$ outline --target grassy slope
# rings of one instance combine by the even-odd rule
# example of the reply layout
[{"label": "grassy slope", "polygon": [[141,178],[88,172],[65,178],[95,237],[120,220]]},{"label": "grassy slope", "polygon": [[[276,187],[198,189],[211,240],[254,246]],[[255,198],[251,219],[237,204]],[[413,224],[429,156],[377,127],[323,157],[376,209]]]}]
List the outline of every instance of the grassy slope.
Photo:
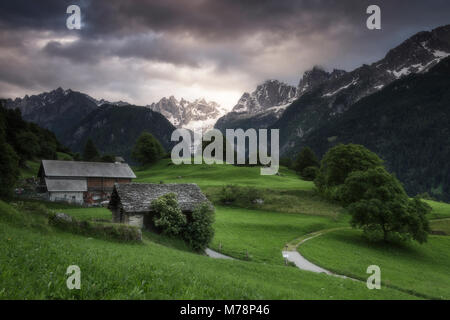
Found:
[{"label": "grassy slope", "polygon": [[258,262],[283,264],[283,259],[281,254],[281,250],[287,242],[299,236],[323,229],[341,225],[347,225],[343,222],[337,222],[330,218],[296,214],[283,213],[270,211],[252,210],[219,206],[216,208],[215,237],[210,247],[218,251],[220,244],[222,248],[221,252],[234,257],[242,259],[247,259],[247,251],[249,256],[249,260]]},{"label": "grassy slope", "polygon": [[429,217],[431,219],[437,219],[450,218],[450,204],[446,203],[428,200],[424,200],[433,208],[432,212]]},{"label": "grassy slope", "polygon": [[[218,260],[166,247],[147,241],[141,245],[121,244],[78,236],[53,230],[38,219],[32,224],[24,225],[31,218],[0,201],[0,261],[2,261],[2,271],[0,275],[0,298],[13,299],[79,299],[155,299],[160,298],[175,299],[316,299],[351,298],[366,299],[389,298],[413,298],[394,290],[368,291],[363,284],[318,274],[303,272],[295,268],[236,261]],[[82,290],[67,290],[65,269],[74,263],[82,269]]]},{"label": "grassy slope", "polygon": [[365,269],[370,265],[378,265],[381,269],[382,284],[394,286],[430,297],[450,299],[450,237],[430,236],[428,243],[421,245],[414,243],[401,244],[397,245],[375,244],[367,242],[362,236],[361,232],[356,230],[341,230],[322,235],[306,242],[299,247],[299,251],[308,259],[327,269],[346,275],[366,280],[368,276]]},{"label": "grassy slope", "polygon": [[[264,189],[265,204],[252,209],[217,206],[215,229],[216,234],[211,247],[216,248],[222,243],[222,252],[240,258],[245,258],[245,251],[248,250],[251,262],[225,261],[217,261],[189,253],[187,249],[171,240],[148,234],[145,249],[140,246],[121,245],[97,240],[88,240],[103,249],[96,251],[99,259],[108,259],[109,250],[121,252],[123,260],[138,261],[137,256],[152,248],[151,256],[160,260],[156,261],[144,259],[143,265],[158,263],[157,268],[167,269],[166,263],[176,265],[179,258],[197,267],[198,285],[209,283],[209,278],[218,273],[233,279],[232,272],[236,273],[236,280],[230,282],[264,282],[264,288],[246,287],[248,295],[231,290],[223,292],[223,297],[229,298],[252,297],[276,298],[280,297],[297,298],[371,298],[366,289],[361,291],[359,287],[351,294],[340,289],[333,293],[336,279],[308,273],[304,277],[298,274],[306,274],[296,269],[279,266],[282,262],[280,251],[285,243],[304,234],[324,228],[346,225],[348,218],[338,207],[316,198],[311,192],[313,187],[312,183],[299,180],[295,174],[285,169],[281,169],[282,176],[260,176],[258,167],[208,166],[204,165],[182,166],[169,165],[166,159],[153,167],[143,170],[135,170],[138,177],[137,182],[197,182],[207,194],[214,197],[222,185],[231,184],[251,186]],[[110,211],[103,208],[93,208],[87,209],[51,204],[53,210],[60,210],[80,219],[111,219]],[[178,296],[166,291],[170,284],[166,284],[162,291],[151,294],[143,289],[143,297],[201,298],[218,298],[221,292],[200,292],[198,288],[194,289],[188,294]],[[49,237],[57,243],[59,237],[64,245],[75,243],[86,250],[90,247],[85,238],[52,232],[41,239],[43,241]],[[428,202],[434,208],[430,218],[441,218],[450,217],[450,205],[436,202]],[[109,297],[134,297],[124,294],[135,287],[125,286],[123,290],[113,291]],[[399,297],[393,291],[386,290],[380,295],[387,298]],[[388,263],[396,265],[395,255],[382,257]],[[325,255],[329,254],[327,247],[321,247],[313,252]],[[297,286],[296,290],[279,288],[286,283]],[[114,270],[121,275],[127,266],[123,265]],[[34,242],[36,236],[31,233],[27,241]],[[331,248],[341,244],[335,240],[331,240]],[[439,247],[441,243],[432,241],[429,245]],[[145,277],[145,271],[139,271],[137,277]],[[355,254],[354,247],[344,254]],[[302,290],[298,290],[298,281],[302,282]],[[200,267],[204,263],[209,272]],[[224,282],[219,285],[229,288]],[[183,250],[182,251],[171,249],[166,246]],[[217,290],[217,286],[213,286],[212,291]],[[361,239],[354,238],[357,244]],[[442,275],[438,271],[437,278]],[[157,245],[162,242],[165,246]],[[167,258],[168,255],[177,257]],[[161,254],[168,259],[161,258]],[[16,233],[21,234],[18,228]],[[293,271],[295,276],[290,276]]]},{"label": "grassy slope", "polygon": [[311,190],[313,186],[313,182],[304,181],[300,180],[293,172],[283,167],[280,168],[281,177],[276,175],[270,176],[260,176],[260,168],[256,167],[238,167],[230,165],[176,165],[172,164],[170,160],[166,159],[147,169],[134,169],[138,178],[134,182],[149,182],[158,183],[162,181],[165,183],[197,183],[200,187],[217,186],[222,186],[228,184],[232,184],[244,186],[251,186],[261,188],[282,189]]}]

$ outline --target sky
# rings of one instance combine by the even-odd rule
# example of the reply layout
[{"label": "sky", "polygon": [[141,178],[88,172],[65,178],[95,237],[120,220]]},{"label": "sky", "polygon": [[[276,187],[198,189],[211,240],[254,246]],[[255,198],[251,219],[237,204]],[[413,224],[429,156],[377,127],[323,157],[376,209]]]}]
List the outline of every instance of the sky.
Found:
[{"label": "sky", "polygon": [[[142,0],[138,1],[120,0],[47,0],[33,1],[0,1],[0,98],[12,98],[49,91],[59,87],[84,92],[98,99],[113,101],[123,100],[138,105],[147,105],[169,96],[191,100],[203,97],[231,109],[243,93],[253,91],[258,84],[270,79],[276,79],[296,86],[304,72],[317,65],[329,70],[336,68],[349,71],[365,63],[370,64],[384,57],[388,51],[419,31],[428,31],[439,26],[450,24],[450,0],[382,0],[253,0]],[[381,30],[369,30],[366,26],[367,6],[377,4],[381,9]],[[66,27],[67,7],[74,4],[81,8],[81,30],[70,30]]]}]

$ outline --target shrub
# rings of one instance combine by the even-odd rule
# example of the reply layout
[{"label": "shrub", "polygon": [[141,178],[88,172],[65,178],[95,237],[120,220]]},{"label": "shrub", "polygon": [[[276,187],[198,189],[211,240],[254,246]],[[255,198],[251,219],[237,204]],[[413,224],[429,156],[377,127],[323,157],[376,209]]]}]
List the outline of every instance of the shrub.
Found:
[{"label": "shrub", "polygon": [[219,197],[220,201],[221,202],[225,204],[229,203],[233,203],[238,199],[239,193],[239,188],[238,186],[230,185],[225,185],[227,186],[223,186]]},{"label": "shrub", "polygon": [[214,230],[212,226],[214,221],[214,209],[209,203],[203,203],[195,208],[184,230],[183,235],[184,239],[190,246],[192,248],[197,251],[203,251],[208,245],[212,239],[214,235]]},{"label": "shrub", "polygon": [[232,185],[227,185],[222,188],[219,198],[220,202],[224,204],[239,204],[244,206],[252,204],[254,200],[262,198],[262,192],[256,188],[248,187],[243,187]]},{"label": "shrub", "polygon": [[294,168],[297,173],[301,175],[304,170],[305,169],[309,167],[319,167],[319,161],[317,157],[314,153],[309,147],[306,147],[302,149],[294,163]]},{"label": "shrub", "polygon": [[292,168],[293,166],[293,160],[291,158],[287,157],[281,157],[280,160],[280,166],[284,166],[288,168]]},{"label": "shrub", "polygon": [[307,181],[314,181],[319,173],[319,168],[314,166],[309,166],[311,167],[306,167],[300,174],[302,178],[303,179]]},{"label": "shrub", "polygon": [[59,213],[54,214],[50,214],[48,221],[50,225],[59,229],[72,233],[99,238],[117,240],[123,242],[142,242],[142,233],[140,229],[136,227],[123,224],[102,223],[86,221],[79,221],[68,215]]},{"label": "shrub", "polygon": [[175,193],[168,193],[152,201],[151,205],[156,214],[153,219],[155,226],[161,230],[163,234],[171,235],[172,236],[176,236],[180,234],[186,224],[186,216],[182,212],[178,205]]}]

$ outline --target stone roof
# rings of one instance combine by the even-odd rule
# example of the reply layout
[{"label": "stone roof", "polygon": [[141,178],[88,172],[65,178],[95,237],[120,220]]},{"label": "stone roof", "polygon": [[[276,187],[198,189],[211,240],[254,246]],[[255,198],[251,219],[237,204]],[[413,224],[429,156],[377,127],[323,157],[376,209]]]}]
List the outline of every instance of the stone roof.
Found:
[{"label": "stone roof", "polygon": [[150,207],[152,201],[168,193],[175,193],[177,196],[178,204],[183,212],[188,211],[192,212],[198,205],[204,202],[209,202],[205,195],[201,191],[197,184],[154,184],[132,183],[127,184],[115,184],[110,204],[111,207],[117,196],[119,199],[122,207],[125,212],[134,213],[143,213],[152,211]]},{"label": "stone roof", "polygon": [[127,163],[112,163],[92,162],[70,161],[46,160],[42,160],[40,171],[42,168],[46,177],[94,177],[117,178],[136,178],[134,173]]},{"label": "stone roof", "polygon": [[83,192],[87,191],[87,184],[86,179],[63,179],[49,178],[45,178],[46,186],[48,191],[51,192]]}]

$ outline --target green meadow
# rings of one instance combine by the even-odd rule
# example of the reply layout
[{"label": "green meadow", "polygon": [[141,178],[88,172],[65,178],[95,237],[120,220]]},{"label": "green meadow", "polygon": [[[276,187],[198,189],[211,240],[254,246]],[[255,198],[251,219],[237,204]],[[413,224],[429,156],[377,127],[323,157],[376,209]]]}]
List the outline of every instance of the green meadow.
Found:
[{"label": "green meadow", "polygon": [[[144,231],[142,244],[128,244],[63,232],[48,225],[46,214],[50,212],[64,212],[79,220],[111,221],[111,212],[105,208],[86,208],[56,203],[14,200],[10,203],[0,202],[0,259],[2,266],[0,277],[0,298],[5,299],[423,299],[449,299],[450,237],[431,235],[427,244],[380,245],[367,243],[359,231],[348,228],[349,215],[338,205],[325,201],[315,194],[313,183],[302,180],[292,171],[282,167],[278,176],[261,176],[258,167],[239,167],[228,165],[174,165],[165,159],[153,166],[146,168],[135,168],[136,182],[167,183],[197,183],[216,207],[214,228],[215,236],[209,247],[235,259],[231,260],[214,259],[192,252],[182,241]],[[288,243],[312,233],[334,228],[338,229],[305,242],[297,248],[307,259],[331,271],[363,280],[359,282],[301,270],[289,264],[285,265],[281,252]],[[228,205],[221,202],[222,188],[228,185],[239,186],[258,193],[265,203],[256,203],[241,201]],[[434,209],[430,216],[432,229],[446,232],[449,228],[450,204],[427,201]],[[365,283],[367,265],[380,265],[382,273],[382,290],[368,290]],[[68,290],[65,283],[67,265],[79,265],[82,271],[82,290]],[[32,210],[40,204],[41,210]]]}]

